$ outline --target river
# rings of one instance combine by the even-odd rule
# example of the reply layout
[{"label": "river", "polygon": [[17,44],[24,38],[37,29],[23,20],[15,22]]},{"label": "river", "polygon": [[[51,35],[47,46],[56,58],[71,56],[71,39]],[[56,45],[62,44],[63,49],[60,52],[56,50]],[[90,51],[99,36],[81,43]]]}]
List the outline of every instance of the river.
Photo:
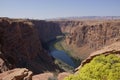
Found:
[{"label": "river", "polygon": [[75,65],[72,59],[71,58],[65,51],[56,49],[57,48],[53,47],[54,43],[53,41],[51,46],[50,44],[50,47],[52,47],[51,51],[50,49],[50,54],[56,59],[58,59],[62,61],[70,66],[73,66],[71,67],[75,68]]},{"label": "river", "polygon": [[55,50],[50,53],[55,59],[59,59],[60,60],[73,67],[75,67],[75,65],[71,58],[67,55],[68,54],[61,50]]}]

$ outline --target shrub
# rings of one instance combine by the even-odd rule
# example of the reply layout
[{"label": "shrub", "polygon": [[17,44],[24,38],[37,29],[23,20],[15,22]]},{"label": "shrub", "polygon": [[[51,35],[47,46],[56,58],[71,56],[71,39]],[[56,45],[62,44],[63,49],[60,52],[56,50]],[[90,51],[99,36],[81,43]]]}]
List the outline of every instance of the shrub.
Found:
[{"label": "shrub", "polygon": [[65,78],[64,80],[120,80],[120,58],[117,56],[113,54],[111,54],[107,56],[103,55],[97,56],[91,60],[91,62],[83,66],[77,73],[78,74],[70,75],[70,76]]}]

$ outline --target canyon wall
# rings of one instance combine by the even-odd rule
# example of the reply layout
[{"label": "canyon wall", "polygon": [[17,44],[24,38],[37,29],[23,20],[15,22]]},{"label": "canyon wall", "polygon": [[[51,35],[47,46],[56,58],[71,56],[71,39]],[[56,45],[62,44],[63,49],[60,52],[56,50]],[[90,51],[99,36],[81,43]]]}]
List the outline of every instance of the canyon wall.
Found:
[{"label": "canyon wall", "polygon": [[[36,73],[39,73],[45,71],[54,71],[55,69],[59,69],[53,62],[53,61],[52,57],[48,55],[47,51],[42,47],[40,38],[39,37],[43,35],[45,37],[43,34],[39,34],[41,33],[35,26],[32,22],[25,20],[14,20],[1,18],[0,21],[0,49],[3,55],[12,67],[12,68],[19,67],[25,67],[31,70]],[[39,29],[42,31],[43,28]],[[46,33],[44,34],[47,34],[47,30]],[[41,25],[43,24],[41,23],[40,23]],[[43,41],[45,39],[44,37]],[[49,38],[46,39],[49,40]],[[39,31],[40,33],[37,32]],[[45,29],[45,26],[44,27]]]},{"label": "canyon wall", "polygon": [[52,40],[56,39],[56,36],[62,35],[61,29],[58,23],[53,22],[49,21],[39,20],[31,20],[31,21],[34,25],[35,27],[38,31],[39,36],[41,41],[44,43],[48,42]]},{"label": "canyon wall", "polygon": [[[95,20],[93,21],[58,21],[58,22],[61,27],[62,32],[67,33],[66,36],[66,40],[65,40],[68,46],[69,46],[75,50],[79,49],[78,50],[78,54],[82,54],[82,55],[78,55],[80,56],[87,55],[83,57],[87,58],[86,57],[91,53],[89,52],[92,52],[105,46],[120,40],[120,20],[109,20],[103,21],[105,20],[99,21],[100,20],[95,21]],[[83,54],[81,53],[85,53]]]}]

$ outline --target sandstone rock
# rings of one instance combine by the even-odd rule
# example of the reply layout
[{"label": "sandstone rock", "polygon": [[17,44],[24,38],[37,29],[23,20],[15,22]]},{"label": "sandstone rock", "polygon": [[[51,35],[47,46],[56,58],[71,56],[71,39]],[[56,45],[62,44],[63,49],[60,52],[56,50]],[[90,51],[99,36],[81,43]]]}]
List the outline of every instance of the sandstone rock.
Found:
[{"label": "sandstone rock", "polygon": [[32,80],[32,72],[25,68],[20,68],[22,69],[19,68],[18,68],[8,71],[5,72],[0,74],[0,80]]},{"label": "sandstone rock", "polygon": [[34,75],[32,78],[32,80],[49,80],[49,79],[54,77],[53,73],[41,73],[43,74]]},{"label": "sandstone rock", "polygon": [[56,76],[52,73],[44,73],[36,75],[35,74],[32,78],[32,80],[62,80],[66,77],[70,75],[70,73],[64,72],[60,73],[59,72],[58,77],[56,74]]}]

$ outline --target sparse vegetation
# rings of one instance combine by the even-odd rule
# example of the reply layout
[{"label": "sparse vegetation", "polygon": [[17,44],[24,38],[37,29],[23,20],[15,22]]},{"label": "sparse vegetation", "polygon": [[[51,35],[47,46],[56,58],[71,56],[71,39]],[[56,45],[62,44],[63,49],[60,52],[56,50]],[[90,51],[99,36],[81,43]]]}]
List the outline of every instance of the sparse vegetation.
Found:
[{"label": "sparse vegetation", "polygon": [[60,60],[57,60],[56,58],[55,63],[56,64],[61,68],[67,72],[68,72],[72,73],[74,69],[74,68],[65,63]]},{"label": "sparse vegetation", "polygon": [[64,50],[65,51],[62,45],[61,46],[61,42],[56,42],[54,45],[55,48],[59,50]]},{"label": "sparse vegetation", "polygon": [[111,54],[107,56],[103,55],[98,56],[94,58],[93,59],[91,62],[83,66],[77,73],[78,74],[70,75],[70,76],[65,78],[64,80],[120,80],[120,58],[117,56],[113,54]]}]

